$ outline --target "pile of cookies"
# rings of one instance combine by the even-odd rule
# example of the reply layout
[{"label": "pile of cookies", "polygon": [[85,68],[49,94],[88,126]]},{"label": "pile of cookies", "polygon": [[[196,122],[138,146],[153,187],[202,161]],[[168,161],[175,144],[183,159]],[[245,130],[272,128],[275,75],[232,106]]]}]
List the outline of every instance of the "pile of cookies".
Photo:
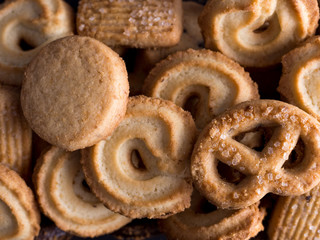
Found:
[{"label": "pile of cookies", "polygon": [[[193,1],[167,0],[80,0],[76,12],[63,0],[6,0],[0,7],[0,140],[0,239],[65,239],[69,236],[96,237],[111,233],[123,227],[135,219],[158,219],[159,229],[170,239],[249,239],[255,237],[275,239],[320,239],[320,219],[317,214],[320,203],[320,102],[318,98],[320,70],[320,37],[315,36],[319,19],[319,8],[317,0],[276,0],[260,1],[208,0],[205,5]],[[58,228],[71,235],[45,236],[40,228],[41,216],[51,219]],[[259,93],[265,98],[275,84],[282,99],[261,99]],[[273,77],[278,70],[279,78]]]}]

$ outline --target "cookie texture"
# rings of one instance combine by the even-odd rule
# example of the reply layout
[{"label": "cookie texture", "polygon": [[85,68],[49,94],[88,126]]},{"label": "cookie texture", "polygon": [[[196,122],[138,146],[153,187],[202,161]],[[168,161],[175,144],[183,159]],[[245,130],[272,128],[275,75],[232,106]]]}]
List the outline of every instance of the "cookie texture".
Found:
[{"label": "cookie texture", "polygon": [[262,222],[266,214],[265,209],[258,207],[258,203],[242,209],[238,210],[215,209],[212,205],[208,204],[204,198],[195,190],[192,197],[191,207],[182,212],[163,220],[159,220],[160,229],[165,233],[168,238],[173,240],[177,239],[194,240],[209,240],[213,239],[226,240],[242,240],[249,239],[255,236],[264,229]]},{"label": "cookie texture", "polygon": [[179,42],[182,31],[182,0],[164,0],[160,1],[156,0],[133,0],[129,1],[115,0],[81,0],[78,7],[77,20],[77,26],[78,34],[93,37],[103,42],[109,46],[123,46],[144,48],[149,47],[162,47],[175,45]]},{"label": "cookie texture", "polygon": [[159,63],[150,72],[144,83],[144,93],[148,96],[161,98],[172,101],[179,106],[191,112],[199,129],[203,128],[216,116],[228,108],[241,102],[250,100],[259,99],[257,84],[252,81],[249,75],[239,64],[219,53],[208,50],[196,50],[190,49],[188,50],[175,53]]},{"label": "cookie texture", "polygon": [[190,206],[192,187],[190,180],[190,157],[196,134],[196,128],[191,115],[169,101],[138,96],[130,99],[125,119],[120,124],[110,138],[104,140],[93,146],[82,151],[82,162],[86,180],[93,191],[106,206],[111,210],[132,218],[163,218],[181,211]]},{"label": "cookie texture", "polygon": [[21,93],[21,103],[24,114],[31,127],[41,138],[50,143],[70,151],[90,146],[109,136],[124,116],[128,99],[129,89],[126,70],[124,62],[117,54],[104,44],[94,39],[88,37],[70,36],[53,42],[44,47],[28,66],[23,83]]},{"label": "cookie texture", "polygon": [[40,228],[40,215],[32,192],[21,177],[15,172],[0,164],[0,234],[0,239],[7,240],[32,240],[38,235]]},{"label": "cookie texture", "polygon": [[23,78],[23,74],[27,65],[35,56],[40,50],[44,46],[49,42],[61,37],[73,34],[74,28],[74,16],[72,8],[65,2],[61,0],[6,0],[0,7],[0,34],[1,38],[0,45],[0,82],[6,84],[20,86]]},{"label": "cookie texture", "polygon": [[282,57],[283,72],[279,83],[278,90],[285,100],[294,105],[295,105],[309,113],[319,120],[320,120],[319,82],[320,56],[320,37],[316,36],[311,38],[300,46],[291,51]]},{"label": "cookie texture", "polygon": [[1,163],[14,170],[20,174],[27,181],[31,176],[31,166],[32,162],[31,158],[32,144],[32,132],[30,127],[25,119],[21,109],[20,100],[20,90],[17,88],[6,86],[0,86],[0,158],[0,163]]},{"label": "cookie texture", "polygon": [[[309,191],[319,183],[320,179],[320,147],[319,143],[320,137],[320,126],[318,121],[310,115],[295,106],[275,100],[256,100],[242,103],[234,107],[215,118],[202,132],[195,146],[192,157],[191,170],[195,186],[209,201],[221,208],[236,209],[246,207],[258,201],[269,192],[285,196],[300,195]],[[238,141],[236,136],[258,129],[263,127],[269,136],[259,150],[253,149]],[[218,167],[222,164],[234,170],[242,176],[236,183],[229,180],[228,176],[222,175]],[[296,149],[301,143],[303,147],[302,155],[298,161],[294,157]]]},{"label": "cookie texture", "polygon": [[221,1],[219,0],[209,0],[206,5],[199,19],[199,23],[205,40],[205,47],[220,51],[227,56],[235,60],[244,66],[253,67],[265,67],[280,63],[282,56],[294,48],[309,37],[315,34],[319,18],[319,9],[317,0],[231,0]]},{"label": "cookie texture", "polygon": [[318,214],[320,203],[319,188],[320,186],[318,185],[310,191],[300,196],[280,197],[275,207],[274,207],[268,228],[268,234],[270,239],[273,240],[277,239],[282,240],[288,239],[297,240],[317,239],[320,238],[320,233],[319,229],[320,225],[320,220]]},{"label": "cookie texture", "polygon": [[112,232],[129,223],[132,220],[123,216],[112,212],[108,209],[95,197],[86,184],[80,162],[81,156],[80,151],[68,152],[53,146],[38,159],[33,178],[40,206],[43,212],[54,221],[57,226],[63,230],[82,237],[95,237]]}]

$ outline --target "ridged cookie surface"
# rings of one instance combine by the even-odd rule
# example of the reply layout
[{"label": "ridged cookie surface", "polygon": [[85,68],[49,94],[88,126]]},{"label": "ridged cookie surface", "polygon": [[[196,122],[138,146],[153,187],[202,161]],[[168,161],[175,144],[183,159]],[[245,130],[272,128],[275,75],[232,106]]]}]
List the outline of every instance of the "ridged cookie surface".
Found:
[{"label": "ridged cookie surface", "polygon": [[175,45],[179,42],[182,31],[182,0],[143,0],[129,0],[125,1],[121,0],[81,0],[79,4],[77,16],[77,28],[79,35],[83,35],[93,37],[103,42],[109,46],[115,46],[120,45],[124,46],[145,48],[148,47],[162,47]]}]

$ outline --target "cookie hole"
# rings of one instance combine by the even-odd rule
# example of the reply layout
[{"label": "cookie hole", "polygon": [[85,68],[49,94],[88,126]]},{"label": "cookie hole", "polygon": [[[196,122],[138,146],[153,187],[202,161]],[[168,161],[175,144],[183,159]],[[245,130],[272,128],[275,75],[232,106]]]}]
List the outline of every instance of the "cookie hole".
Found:
[{"label": "cookie hole", "polygon": [[196,94],[191,94],[186,100],[182,107],[185,110],[190,112],[193,118],[197,117],[196,116],[197,111],[197,107],[200,101],[200,97]]},{"label": "cookie hole", "polygon": [[194,212],[198,214],[207,214],[217,210],[217,207],[209,202],[204,198],[202,198],[195,204],[191,203],[191,204],[193,207]]},{"label": "cookie hole", "polygon": [[138,150],[133,150],[131,153],[131,160],[133,167],[137,169],[142,171],[145,170],[146,170],[146,168],[144,164],[140,154]]},{"label": "cookie hole", "polygon": [[91,193],[90,187],[89,186],[85,180],[84,179],[81,183],[82,186],[84,191]]},{"label": "cookie hole", "polygon": [[256,151],[261,152],[267,144],[271,138],[275,129],[275,127],[257,127],[252,130],[244,132],[241,133],[233,137],[233,139]]},{"label": "cookie hole", "polygon": [[28,51],[33,49],[36,47],[24,39],[22,39],[24,38],[20,39],[19,44],[20,49],[24,51]]},{"label": "cookie hole", "polygon": [[261,33],[265,31],[269,28],[270,24],[269,20],[268,22],[267,20],[265,23],[258,28],[253,31],[253,32],[257,34]]},{"label": "cookie hole", "polygon": [[200,42],[199,44],[198,42],[198,47],[201,48],[205,48],[204,42]]},{"label": "cookie hole", "polygon": [[237,185],[247,176],[243,174],[239,171],[227,165],[220,161],[218,161],[217,169],[219,174],[221,178],[227,182]]},{"label": "cookie hole", "polygon": [[299,165],[303,160],[305,153],[305,146],[302,140],[303,139],[299,139],[296,145],[296,146],[290,154],[288,160],[283,164],[283,168],[286,169],[292,169]]}]

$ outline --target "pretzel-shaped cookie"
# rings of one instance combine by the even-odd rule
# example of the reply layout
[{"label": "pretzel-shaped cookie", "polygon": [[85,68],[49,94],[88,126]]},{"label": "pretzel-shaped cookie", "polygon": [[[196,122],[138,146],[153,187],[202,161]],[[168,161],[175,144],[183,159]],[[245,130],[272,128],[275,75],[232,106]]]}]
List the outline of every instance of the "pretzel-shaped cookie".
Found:
[{"label": "pretzel-shaped cookie", "polygon": [[86,180],[97,197],[111,210],[132,218],[159,218],[168,216],[181,211],[190,206],[192,187],[190,181],[190,157],[196,135],[196,128],[191,115],[169,101],[138,96],[129,100],[127,112],[125,118],[109,138],[100,142],[94,146],[83,150],[82,161]]},{"label": "pretzel-shaped cookie", "polygon": [[53,220],[58,227],[63,230],[77,235],[83,237],[94,237],[112,232],[129,223],[131,219],[115,213],[106,208],[93,194],[87,186],[85,182],[83,173],[80,162],[81,156],[80,151],[67,152],[57,147],[52,147],[44,153],[37,161],[33,177],[35,187],[38,198],[39,205],[46,216]]},{"label": "pretzel-shaped cookie", "polygon": [[262,67],[276,64],[280,62],[282,55],[292,49],[305,39],[314,34],[318,24],[319,14],[319,9],[317,0],[227,0],[223,1],[219,0],[209,0],[206,5],[199,19],[199,24],[202,30],[207,48],[216,49],[245,66],[254,67]]},{"label": "pretzel-shaped cookie", "polygon": [[320,112],[319,95],[318,91],[319,87],[318,78],[319,80],[320,58],[320,36],[315,36],[307,41],[302,45],[294,49],[282,57],[283,72],[279,84],[278,90],[281,94],[289,103],[293,104],[306,111],[315,117],[320,121]]},{"label": "pretzel-shaped cookie", "polygon": [[259,99],[257,84],[253,82],[249,75],[239,64],[219,53],[207,49],[199,50],[188,49],[190,50],[175,53],[170,56],[156,65],[149,74],[145,81],[144,90],[147,96],[162,98],[173,102],[184,109],[187,108],[192,114],[199,129],[203,129],[214,117],[230,107],[244,101]]},{"label": "pretzel-shaped cookie", "polygon": [[[257,100],[240,104],[216,118],[203,130],[195,146],[192,158],[192,176],[199,191],[211,202],[219,207],[234,209],[246,207],[256,202],[269,192],[281,195],[300,195],[312,189],[320,180],[320,125],[316,119],[294,106],[275,100]],[[274,131],[270,139],[266,144],[261,152],[256,151],[238,142],[234,138],[240,133],[247,132],[258,127],[272,127]],[[237,184],[230,183],[220,175],[217,168],[219,161],[230,166],[246,176]],[[301,161],[292,166],[284,165],[299,140],[303,142],[305,150]]]},{"label": "pretzel-shaped cookie", "polygon": [[26,184],[22,178],[14,171],[9,169],[0,163],[0,234],[0,239],[7,240],[15,240],[19,239],[28,240],[33,240],[38,235],[40,228],[40,214],[31,189]]},{"label": "pretzel-shaped cookie", "polygon": [[[31,60],[38,52],[40,48],[48,42],[63,36],[70,35],[72,34],[74,26],[73,21],[73,13],[71,7],[61,0],[8,0],[0,7],[0,34],[1,38],[0,45],[0,81],[3,83],[13,85],[20,85],[23,78],[24,69]],[[33,49],[23,49],[23,43],[30,45]]]}]

